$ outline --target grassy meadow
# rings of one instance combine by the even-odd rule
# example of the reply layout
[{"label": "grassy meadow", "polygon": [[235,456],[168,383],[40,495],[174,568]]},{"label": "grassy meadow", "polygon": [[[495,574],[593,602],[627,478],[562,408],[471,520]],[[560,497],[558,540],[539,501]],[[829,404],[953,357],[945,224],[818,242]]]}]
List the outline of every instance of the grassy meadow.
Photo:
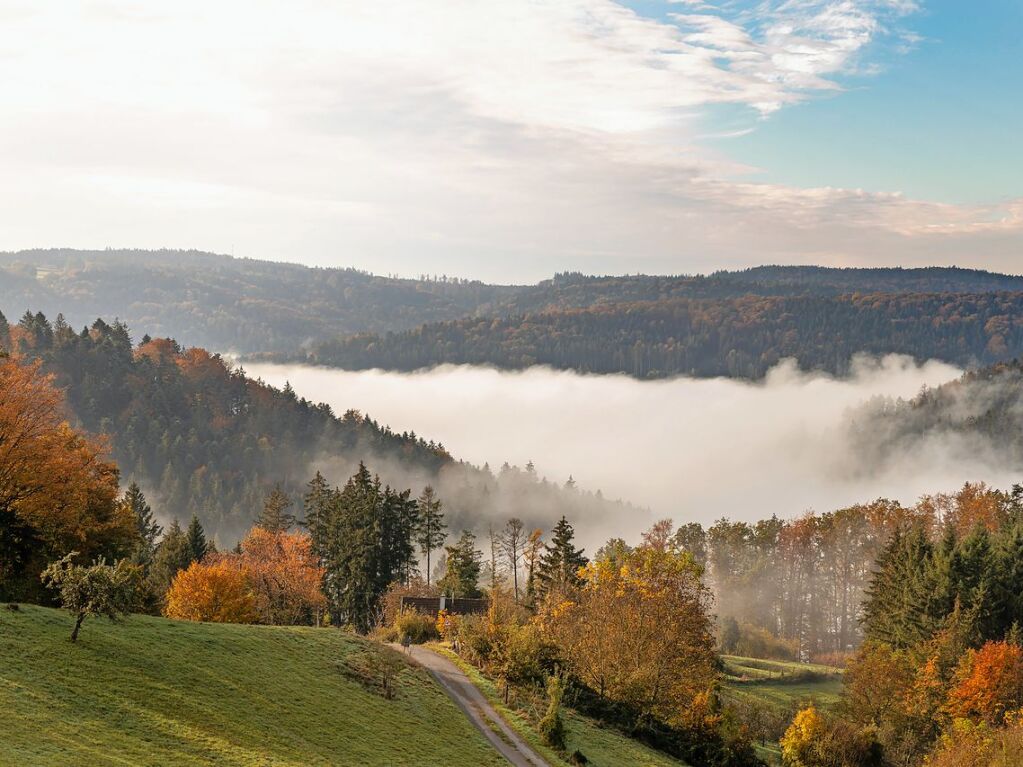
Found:
[{"label": "grassy meadow", "polygon": [[195,765],[396,767],[400,765],[506,765],[426,672],[400,660],[394,699],[387,700],[366,665],[380,649],[372,643],[328,629],[188,623],[135,615],[115,625],[104,619],[87,619],[77,646],[70,643],[71,617],[58,610],[23,605],[17,612],[0,607],[0,765],[31,767],[38,765],[159,765],[163,767]]}]

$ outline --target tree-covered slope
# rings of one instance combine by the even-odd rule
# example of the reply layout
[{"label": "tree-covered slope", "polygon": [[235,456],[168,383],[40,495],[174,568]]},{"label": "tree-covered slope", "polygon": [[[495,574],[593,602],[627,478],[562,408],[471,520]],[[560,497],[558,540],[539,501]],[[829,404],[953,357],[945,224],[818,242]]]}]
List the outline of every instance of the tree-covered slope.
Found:
[{"label": "tree-covered slope", "polygon": [[737,298],[676,298],[643,302],[604,304],[589,308],[541,312],[505,318],[473,318],[425,325],[417,329],[380,335],[364,334],[325,342],[289,358],[349,369],[381,368],[407,371],[439,364],[487,364],[514,369],[536,364],[596,373],[622,372],[645,379],[673,375],[759,377],[784,357],[795,357],[803,368],[846,373],[855,354],[908,354],[920,359],[939,359],[965,366],[991,363],[1023,352],[1023,292],[990,292],[986,293],[878,293],[831,296],[745,296]]},{"label": "tree-covered slope", "polygon": [[260,513],[265,495],[279,482],[290,496],[298,514],[307,483],[320,470],[331,484],[342,485],[363,461],[391,487],[414,489],[414,496],[431,483],[443,502],[449,530],[486,528],[485,520],[515,516],[542,527],[563,515],[575,521],[619,513],[623,506],[589,492],[549,483],[530,471],[506,466],[496,473],[454,459],[443,446],[409,433],[398,434],[357,410],[359,402],[342,415],[299,397],[289,388],[279,390],[247,377],[220,357],[197,348],[185,349],[166,339],[133,341],[125,325],[100,321],[78,334],[65,324],[35,314],[7,330],[0,324],[0,346],[8,345],[28,357],[39,357],[65,391],[74,418],[86,431],[110,436],[110,448],[125,480],[140,483],[163,521],[175,517],[185,523],[194,513],[220,546],[232,546]]},{"label": "tree-covered slope", "polygon": [[291,352],[302,345],[357,333],[384,333],[415,328],[423,324],[473,317],[497,318],[635,302],[659,302],[671,299],[731,299],[743,296],[833,296],[855,293],[971,293],[1023,290],[1023,277],[954,268],[894,269],[840,269],[806,266],[767,266],[741,271],[699,275],[648,276],[644,275],[598,276],[564,273],[532,285],[490,285],[475,280],[438,277],[411,279],[376,276],[352,269],[324,268],[234,258],[196,251],[84,250],[54,249],[0,253],[0,310],[15,318],[29,307],[54,318],[61,311],[76,329],[98,317],[117,318],[154,336],[172,337],[184,344],[225,352]]},{"label": "tree-covered slope", "polygon": [[24,605],[17,611],[2,610],[0,623],[0,764],[33,767],[47,765],[278,765],[330,765],[395,767],[399,765],[501,765],[503,760],[425,671],[402,663],[393,699],[386,699],[366,665],[382,649],[367,641],[330,629],[199,624],[133,615],[118,625],[99,620],[87,622],[77,645],[69,643],[70,619],[65,612]]}]

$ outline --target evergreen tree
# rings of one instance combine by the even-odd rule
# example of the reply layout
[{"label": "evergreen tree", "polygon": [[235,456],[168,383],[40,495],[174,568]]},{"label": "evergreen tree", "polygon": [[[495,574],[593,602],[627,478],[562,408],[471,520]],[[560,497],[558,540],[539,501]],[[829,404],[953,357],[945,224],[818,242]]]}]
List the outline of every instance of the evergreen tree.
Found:
[{"label": "evergreen tree", "polygon": [[922,525],[916,525],[908,531],[897,529],[877,560],[877,568],[867,592],[863,610],[866,637],[899,649],[908,648],[928,638],[932,630],[931,617],[927,612],[929,592],[928,573],[933,551]]},{"label": "evergreen tree", "polygon": [[326,519],[329,513],[329,507],[333,500],[334,494],[326,480],[318,470],[315,476],[307,485],[308,489],[303,499],[304,520],[303,524],[309,532],[315,548],[318,544],[321,534],[322,521]]},{"label": "evergreen tree", "polygon": [[574,545],[574,529],[563,515],[551,532],[551,542],[546,546],[540,562],[538,577],[538,592],[545,594],[570,588],[579,584],[578,570],[589,562],[581,549],[576,549]]},{"label": "evergreen tree", "polygon": [[186,535],[190,561],[201,561],[211,549],[210,545],[207,541],[204,530],[197,516],[193,513]]},{"label": "evergreen tree", "polygon": [[5,316],[0,311],[0,353],[10,353],[10,331],[9,324]]},{"label": "evergreen tree", "polygon": [[482,552],[476,549],[476,537],[466,529],[454,545],[445,547],[447,570],[445,575],[438,585],[443,592],[457,598],[476,598],[480,597],[479,580],[482,569]]},{"label": "evergreen tree", "polygon": [[133,481],[126,492],[123,502],[131,512],[135,522],[138,535],[138,541],[132,557],[133,562],[143,566],[146,570],[152,564],[156,549],[156,541],[162,535],[163,529],[156,521],[151,508],[137,483]]},{"label": "evergreen tree", "polygon": [[416,541],[426,558],[426,566],[427,584],[429,587],[431,572],[431,555],[432,551],[442,546],[446,538],[446,528],[442,507],[442,503],[436,496],[432,486],[427,485],[422,492],[417,502],[418,506],[419,525],[416,534]]},{"label": "evergreen tree", "polygon": [[175,577],[179,571],[188,567],[193,560],[191,548],[186,534],[181,528],[178,521],[174,519],[156,550],[150,572],[149,581],[152,591],[159,599],[163,599]]},{"label": "evergreen tree", "polygon": [[263,509],[255,525],[273,533],[289,532],[296,520],[294,516],[287,511],[293,505],[291,500],[278,483],[264,499]]}]

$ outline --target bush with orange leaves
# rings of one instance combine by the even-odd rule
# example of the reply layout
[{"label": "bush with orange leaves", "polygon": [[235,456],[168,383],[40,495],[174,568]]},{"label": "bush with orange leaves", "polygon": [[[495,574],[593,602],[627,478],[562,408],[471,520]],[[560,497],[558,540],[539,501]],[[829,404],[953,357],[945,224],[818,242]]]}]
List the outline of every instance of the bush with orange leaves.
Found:
[{"label": "bush with orange leaves", "polygon": [[1007,713],[1023,706],[1023,648],[1008,641],[987,642],[980,649],[967,652],[956,670],[953,685],[948,694],[946,710],[955,719],[963,719],[995,725],[1002,724]]},{"label": "bush with orange leaves", "polygon": [[251,589],[247,572],[229,557],[215,557],[203,562],[194,562],[186,569],[176,575],[167,596],[165,611],[167,617],[186,620],[228,623],[255,623],[259,617],[256,607],[256,598]]},{"label": "bush with orange leaves", "polygon": [[273,532],[257,526],[252,529],[240,544],[241,553],[234,556],[248,576],[261,623],[276,625],[293,625],[315,623],[325,604],[325,599],[321,590],[323,571],[312,551],[311,537],[305,532]]},{"label": "bush with orange leaves", "polygon": [[313,623],[325,603],[320,587],[323,572],[312,552],[309,536],[302,532],[272,532],[255,526],[240,544],[240,553],[219,554],[192,565],[176,577],[167,595],[166,616],[174,618],[215,622],[260,623],[275,625],[296,625]]}]

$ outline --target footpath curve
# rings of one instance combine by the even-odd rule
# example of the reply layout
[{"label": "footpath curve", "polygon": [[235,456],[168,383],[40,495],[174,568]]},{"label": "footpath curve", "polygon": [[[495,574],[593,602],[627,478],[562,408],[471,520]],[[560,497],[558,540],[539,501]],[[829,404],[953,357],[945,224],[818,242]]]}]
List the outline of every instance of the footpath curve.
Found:
[{"label": "footpath curve", "polygon": [[[532,749],[503,719],[461,669],[448,659],[424,647],[412,645],[406,655],[426,669],[493,746],[515,767],[550,767],[549,763]],[[400,644],[389,645],[400,652],[405,652]]]}]

